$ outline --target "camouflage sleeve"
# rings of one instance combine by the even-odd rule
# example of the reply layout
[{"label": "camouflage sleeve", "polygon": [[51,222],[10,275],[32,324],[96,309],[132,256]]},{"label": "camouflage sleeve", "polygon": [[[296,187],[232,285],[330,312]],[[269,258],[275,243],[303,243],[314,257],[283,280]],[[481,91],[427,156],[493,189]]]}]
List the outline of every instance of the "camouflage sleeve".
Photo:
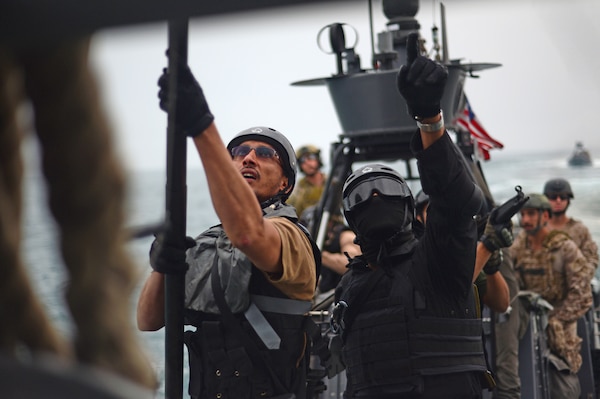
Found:
[{"label": "camouflage sleeve", "polygon": [[511,260],[514,264],[518,256],[521,248],[524,247],[525,242],[526,238],[525,230],[521,230],[516,234],[512,245],[508,248],[508,252]]},{"label": "camouflage sleeve", "polygon": [[510,261],[513,265],[514,271],[514,275],[516,280],[517,286],[517,292],[523,288],[524,284],[522,280],[522,276],[517,269],[517,260],[522,256],[522,252],[525,247],[526,237],[525,231],[521,230],[516,236],[511,246],[507,248],[508,252]]},{"label": "camouflage sleeve", "polygon": [[564,322],[574,322],[585,314],[592,304],[591,280],[594,273],[594,269],[586,259],[573,241],[569,240],[563,242],[559,249],[562,252],[565,265],[566,282],[568,289],[567,295],[561,303],[556,305],[550,316],[555,317]]},{"label": "camouflage sleeve", "polygon": [[588,228],[582,223],[578,223],[575,228],[573,234],[576,236],[574,240],[579,243],[579,247],[585,257],[595,270],[598,266],[599,260],[598,247],[596,243],[593,239],[590,233]]}]

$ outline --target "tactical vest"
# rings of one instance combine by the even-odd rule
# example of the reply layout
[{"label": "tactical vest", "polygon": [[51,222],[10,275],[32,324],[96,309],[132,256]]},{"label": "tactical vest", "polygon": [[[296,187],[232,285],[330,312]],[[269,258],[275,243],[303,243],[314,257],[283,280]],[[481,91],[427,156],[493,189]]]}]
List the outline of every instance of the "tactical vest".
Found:
[{"label": "tactical vest", "polygon": [[345,310],[334,310],[334,317],[341,312],[337,324],[342,328],[344,344],[343,352],[348,381],[347,391],[352,398],[352,392],[371,387],[399,384],[426,375],[437,375],[461,372],[482,372],[482,376],[487,373],[482,337],[481,319],[446,318],[428,314],[426,308],[427,298],[413,286],[409,273],[410,259],[405,259],[397,266],[386,272],[380,268],[375,271],[366,267],[352,267],[353,276],[344,277],[338,288],[338,308],[343,302]]},{"label": "tactical vest", "polygon": [[556,248],[564,241],[569,239],[568,235],[561,231],[556,230],[549,233],[545,239],[543,244],[545,250],[535,254],[530,250],[526,256],[518,256],[517,261],[514,266],[519,275],[522,284],[521,288],[536,292],[553,305],[563,300],[566,294],[566,280],[562,252]]},{"label": "tactical vest", "polygon": [[[251,265],[248,285],[238,285],[249,292],[249,304],[247,308],[233,315],[241,327],[237,329],[225,321],[225,317],[217,312],[209,313],[185,308],[186,323],[197,327],[197,331],[186,331],[185,340],[189,353],[190,375],[189,393],[192,398],[268,398],[293,392],[298,397],[305,397],[306,368],[304,363],[307,356],[306,333],[306,313],[310,310],[311,302],[290,299],[268,282],[261,271]],[[213,245],[205,245],[203,259],[207,262],[216,262],[215,254],[219,254],[220,271],[251,264],[242,252],[232,247],[231,252],[225,251],[225,256],[221,256],[223,247],[231,245],[221,226],[217,225],[201,234],[197,241],[212,240]],[[264,217],[285,217],[296,223],[297,219],[293,207],[277,203],[263,209]],[[185,298],[188,305],[195,303],[202,293],[195,297],[192,290],[192,297]],[[313,244],[313,253],[320,266],[320,254]],[[215,248],[218,241],[219,249]],[[206,274],[211,275],[210,269]]]}]

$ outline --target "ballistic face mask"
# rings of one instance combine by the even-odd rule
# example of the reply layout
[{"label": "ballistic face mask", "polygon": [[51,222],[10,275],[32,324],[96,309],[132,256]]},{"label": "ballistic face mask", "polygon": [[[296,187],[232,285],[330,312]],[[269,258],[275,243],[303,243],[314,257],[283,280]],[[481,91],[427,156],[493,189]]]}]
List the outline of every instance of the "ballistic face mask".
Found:
[{"label": "ballistic face mask", "polygon": [[351,189],[347,191],[343,199],[345,214],[351,227],[361,236],[373,239],[385,240],[397,232],[410,229],[413,218],[413,213],[411,205],[412,199],[409,187],[402,181],[386,176],[374,176],[360,181]]},{"label": "ballistic face mask", "polygon": [[343,202],[344,214],[349,225],[355,232],[364,255],[369,261],[376,263],[389,252],[392,247],[412,239],[412,223],[414,219],[414,201],[410,189],[402,177],[394,170],[384,165],[374,164],[359,169],[349,176],[345,183],[343,191]]}]

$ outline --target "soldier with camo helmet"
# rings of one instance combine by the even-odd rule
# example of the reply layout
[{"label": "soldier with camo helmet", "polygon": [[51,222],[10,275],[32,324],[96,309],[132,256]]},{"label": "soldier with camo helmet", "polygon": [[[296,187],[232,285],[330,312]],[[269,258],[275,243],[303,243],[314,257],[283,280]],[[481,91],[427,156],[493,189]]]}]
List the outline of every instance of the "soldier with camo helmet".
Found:
[{"label": "soldier with camo helmet", "polygon": [[549,221],[548,225],[551,230],[561,230],[568,234],[571,239],[576,243],[590,264],[596,269],[599,262],[598,247],[589,230],[582,221],[567,216],[567,210],[575,196],[568,181],[563,178],[554,178],[547,181],[544,186],[544,194],[548,199],[552,208],[552,215]]},{"label": "soldier with camo helmet", "polygon": [[510,248],[510,254],[522,289],[532,291],[539,294],[554,307],[549,314],[547,333],[548,345],[551,351],[549,373],[551,398],[578,398],[581,390],[577,374],[582,364],[582,358],[580,354],[582,340],[577,334],[577,320],[585,314],[592,304],[591,281],[594,270],[572,239],[563,231],[552,231],[549,226],[552,208],[547,196],[540,194],[529,194],[530,198],[520,211],[520,222],[522,230],[515,239],[514,243]]},{"label": "soldier with camo helmet", "polygon": [[323,165],[320,154],[320,149],[313,145],[309,144],[301,147],[296,151],[296,156],[298,165],[304,176],[298,182],[287,203],[295,207],[298,215],[302,217],[302,213],[309,207],[315,205],[319,202],[325,186],[327,175],[321,171]]}]

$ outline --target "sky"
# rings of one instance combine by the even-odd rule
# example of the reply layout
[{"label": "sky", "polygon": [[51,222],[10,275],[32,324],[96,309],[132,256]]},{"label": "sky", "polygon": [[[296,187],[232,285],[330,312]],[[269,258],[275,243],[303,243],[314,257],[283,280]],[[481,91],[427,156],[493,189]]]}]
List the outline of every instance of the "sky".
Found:
[{"label": "sky", "polygon": [[[567,158],[578,140],[600,158],[600,137],[597,117],[600,113],[600,31],[600,1],[593,0],[447,0],[445,4],[450,58],[474,63],[487,62],[500,63],[503,67],[481,71],[477,79],[467,78],[465,91],[475,112],[488,132],[505,145],[504,150],[492,150],[492,158],[519,153],[562,150]],[[203,89],[224,141],[228,141],[238,132],[250,126],[270,126],[286,134],[295,147],[308,143],[316,144],[327,154],[330,143],[336,141],[342,131],[326,87],[293,87],[291,82],[330,76],[336,72],[335,56],[321,52],[317,44],[317,34],[322,27],[333,22],[347,23],[358,31],[357,53],[362,56],[362,67],[369,68],[371,50],[368,7],[368,1],[347,1],[190,19],[188,53],[189,65]],[[154,23],[132,27],[108,29],[96,32],[92,44],[91,62],[100,81],[102,93],[116,137],[116,143],[126,166],[133,170],[165,168],[166,158],[166,114],[158,108],[156,81],[168,61],[165,55],[168,39],[166,23]],[[439,1],[421,0],[417,17],[428,48],[432,45],[431,26],[440,26]],[[382,11],[381,0],[373,0],[374,33],[385,30],[387,21]],[[200,163],[191,143],[188,147],[188,167],[199,167]]]}]

